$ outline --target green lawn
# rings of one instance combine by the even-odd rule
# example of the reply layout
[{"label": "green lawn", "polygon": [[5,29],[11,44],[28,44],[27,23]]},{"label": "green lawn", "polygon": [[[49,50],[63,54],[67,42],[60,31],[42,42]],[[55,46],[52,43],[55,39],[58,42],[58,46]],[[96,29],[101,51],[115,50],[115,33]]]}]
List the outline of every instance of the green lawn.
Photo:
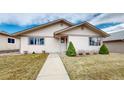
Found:
[{"label": "green lawn", "polygon": [[65,66],[70,77],[70,79],[75,80],[124,80],[124,54],[112,54],[108,55],[90,55],[78,57],[71,57],[63,56],[61,57]]},{"label": "green lawn", "polygon": [[6,56],[0,56],[0,80],[32,80],[36,79],[37,76],[46,59],[48,55],[49,54],[28,54],[26,55],[22,55]]}]

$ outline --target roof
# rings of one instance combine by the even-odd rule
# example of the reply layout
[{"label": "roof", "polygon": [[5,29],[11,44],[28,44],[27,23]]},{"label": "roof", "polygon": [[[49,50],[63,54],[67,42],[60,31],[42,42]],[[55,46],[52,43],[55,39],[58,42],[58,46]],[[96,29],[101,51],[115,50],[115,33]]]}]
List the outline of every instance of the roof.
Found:
[{"label": "roof", "polygon": [[45,24],[40,25],[32,28],[28,29],[18,32],[11,34],[14,36],[16,36],[29,32],[39,29],[49,26],[53,24],[60,23],[58,22],[63,22],[70,26],[73,26],[74,24],[64,19],[60,19],[56,20],[49,22]]},{"label": "roof", "polygon": [[86,22],[84,22],[80,24],[69,27],[55,32],[54,34],[56,35],[62,33],[66,31],[68,31],[74,28],[82,26],[85,26],[91,29],[95,32],[100,34],[104,37],[106,37],[110,35],[105,32],[97,28],[93,25],[85,21]]},{"label": "roof", "polygon": [[3,35],[8,36],[12,36],[6,32],[2,31],[0,31],[0,34]]},{"label": "roof", "polygon": [[123,31],[116,32],[109,34],[111,35],[103,40],[105,41],[113,41],[117,40],[115,41],[120,40],[124,40],[124,29]]}]

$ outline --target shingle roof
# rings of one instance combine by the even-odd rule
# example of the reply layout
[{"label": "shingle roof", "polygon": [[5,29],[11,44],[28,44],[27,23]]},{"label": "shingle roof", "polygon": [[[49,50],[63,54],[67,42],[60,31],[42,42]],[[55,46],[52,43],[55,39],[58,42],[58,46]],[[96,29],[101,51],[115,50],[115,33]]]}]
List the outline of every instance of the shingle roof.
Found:
[{"label": "shingle roof", "polygon": [[105,41],[109,41],[120,40],[124,40],[124,29],[123,31],[116,32],[109,34],[111,35],[103,40]]}]

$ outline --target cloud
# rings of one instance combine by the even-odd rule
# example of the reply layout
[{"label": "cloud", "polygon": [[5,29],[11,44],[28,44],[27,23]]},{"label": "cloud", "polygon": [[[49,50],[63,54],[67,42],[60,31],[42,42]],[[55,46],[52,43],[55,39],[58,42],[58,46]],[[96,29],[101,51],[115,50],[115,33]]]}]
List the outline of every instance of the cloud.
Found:
[{"label": "cloud", "polygon": [[119,31],[124,30],[124,13],[104,13],[106,14],[102,14],[90,20],[90,23],[101,29],[106,32],[111,33],[111,32],[115,32]]},{"label": "cloud", "polygon": [[99,14],[93,13],[1,13],[0,16],[0,24],[4,23],[9,24],[15,24],[21,26],[31,25],[35,24],[35,25],[46,23],[46,22],[62,18],[68,19],[67,20],[72,22],[75,23],[80,20],[81,21],[85,21],[90,20],[98,15]]},{"label": "cloud", "polygon": [[106,14],[102,14],[91,20],[90,19],[90,23],[94,24],[95,25],[106,23],[124,23],[124,13],[104,13]]},{"label": "cloud", "polygon": [[[105,31],[111,31],[115,30],[116,27],[116,30],[124,27],[124,25],[120,25],[122,26],[120,27],[121,26],[119,25],[124,23],[124,13],[104,13],[106,14],[98,13],[1,13],[0,16],[0,25],[3,24],[10,24],[19,26],[24,27],[32,25],[37,25],[47,23],[47,22],[62,18],[63,18],[73,23],[79,23],[85,21],[87,21],[100,28],[101,29],[105,28]],[[120,26],[115,26],[118,25]],[[111,28],[108,28],[109,27]],[[107,28],[109,29],[106,29]]]},{"label": "cloud", "polygon": [[36,24],[40,24],[45,23],[49,21],[52,21],[57,19],[64,18],[67,20],[72,22],[75,23],[79,21],[88,21],[93,24],[96,25],[106,23],[113,23],[111,22],[115,23],[124,22],[124,13],[107,13],[103,14],[97,13],[1,13],[0,16],[0,24],[4,23],[11,24],[15,24],[21,26]]},{"label": "cloud", "polygon": [[120,24],[106,28],[105,28],[101,30],[105,31],[109,33],[121,31],[123,30],[124,32],[124,23],[123,23],[121,24]]}]

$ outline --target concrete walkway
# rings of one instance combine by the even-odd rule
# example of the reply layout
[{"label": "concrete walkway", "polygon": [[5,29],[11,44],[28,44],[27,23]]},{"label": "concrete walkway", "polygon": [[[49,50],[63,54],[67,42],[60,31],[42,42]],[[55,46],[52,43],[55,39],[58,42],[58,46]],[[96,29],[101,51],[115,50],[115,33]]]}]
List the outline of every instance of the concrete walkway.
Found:
[{"label": "concrete walkway", "polygon": [[69,77],[67,73],[61,60],[58,54],[49,54],[49,55],[44,65],[39,74],[37,78],[37,80],[69,80]]}]

